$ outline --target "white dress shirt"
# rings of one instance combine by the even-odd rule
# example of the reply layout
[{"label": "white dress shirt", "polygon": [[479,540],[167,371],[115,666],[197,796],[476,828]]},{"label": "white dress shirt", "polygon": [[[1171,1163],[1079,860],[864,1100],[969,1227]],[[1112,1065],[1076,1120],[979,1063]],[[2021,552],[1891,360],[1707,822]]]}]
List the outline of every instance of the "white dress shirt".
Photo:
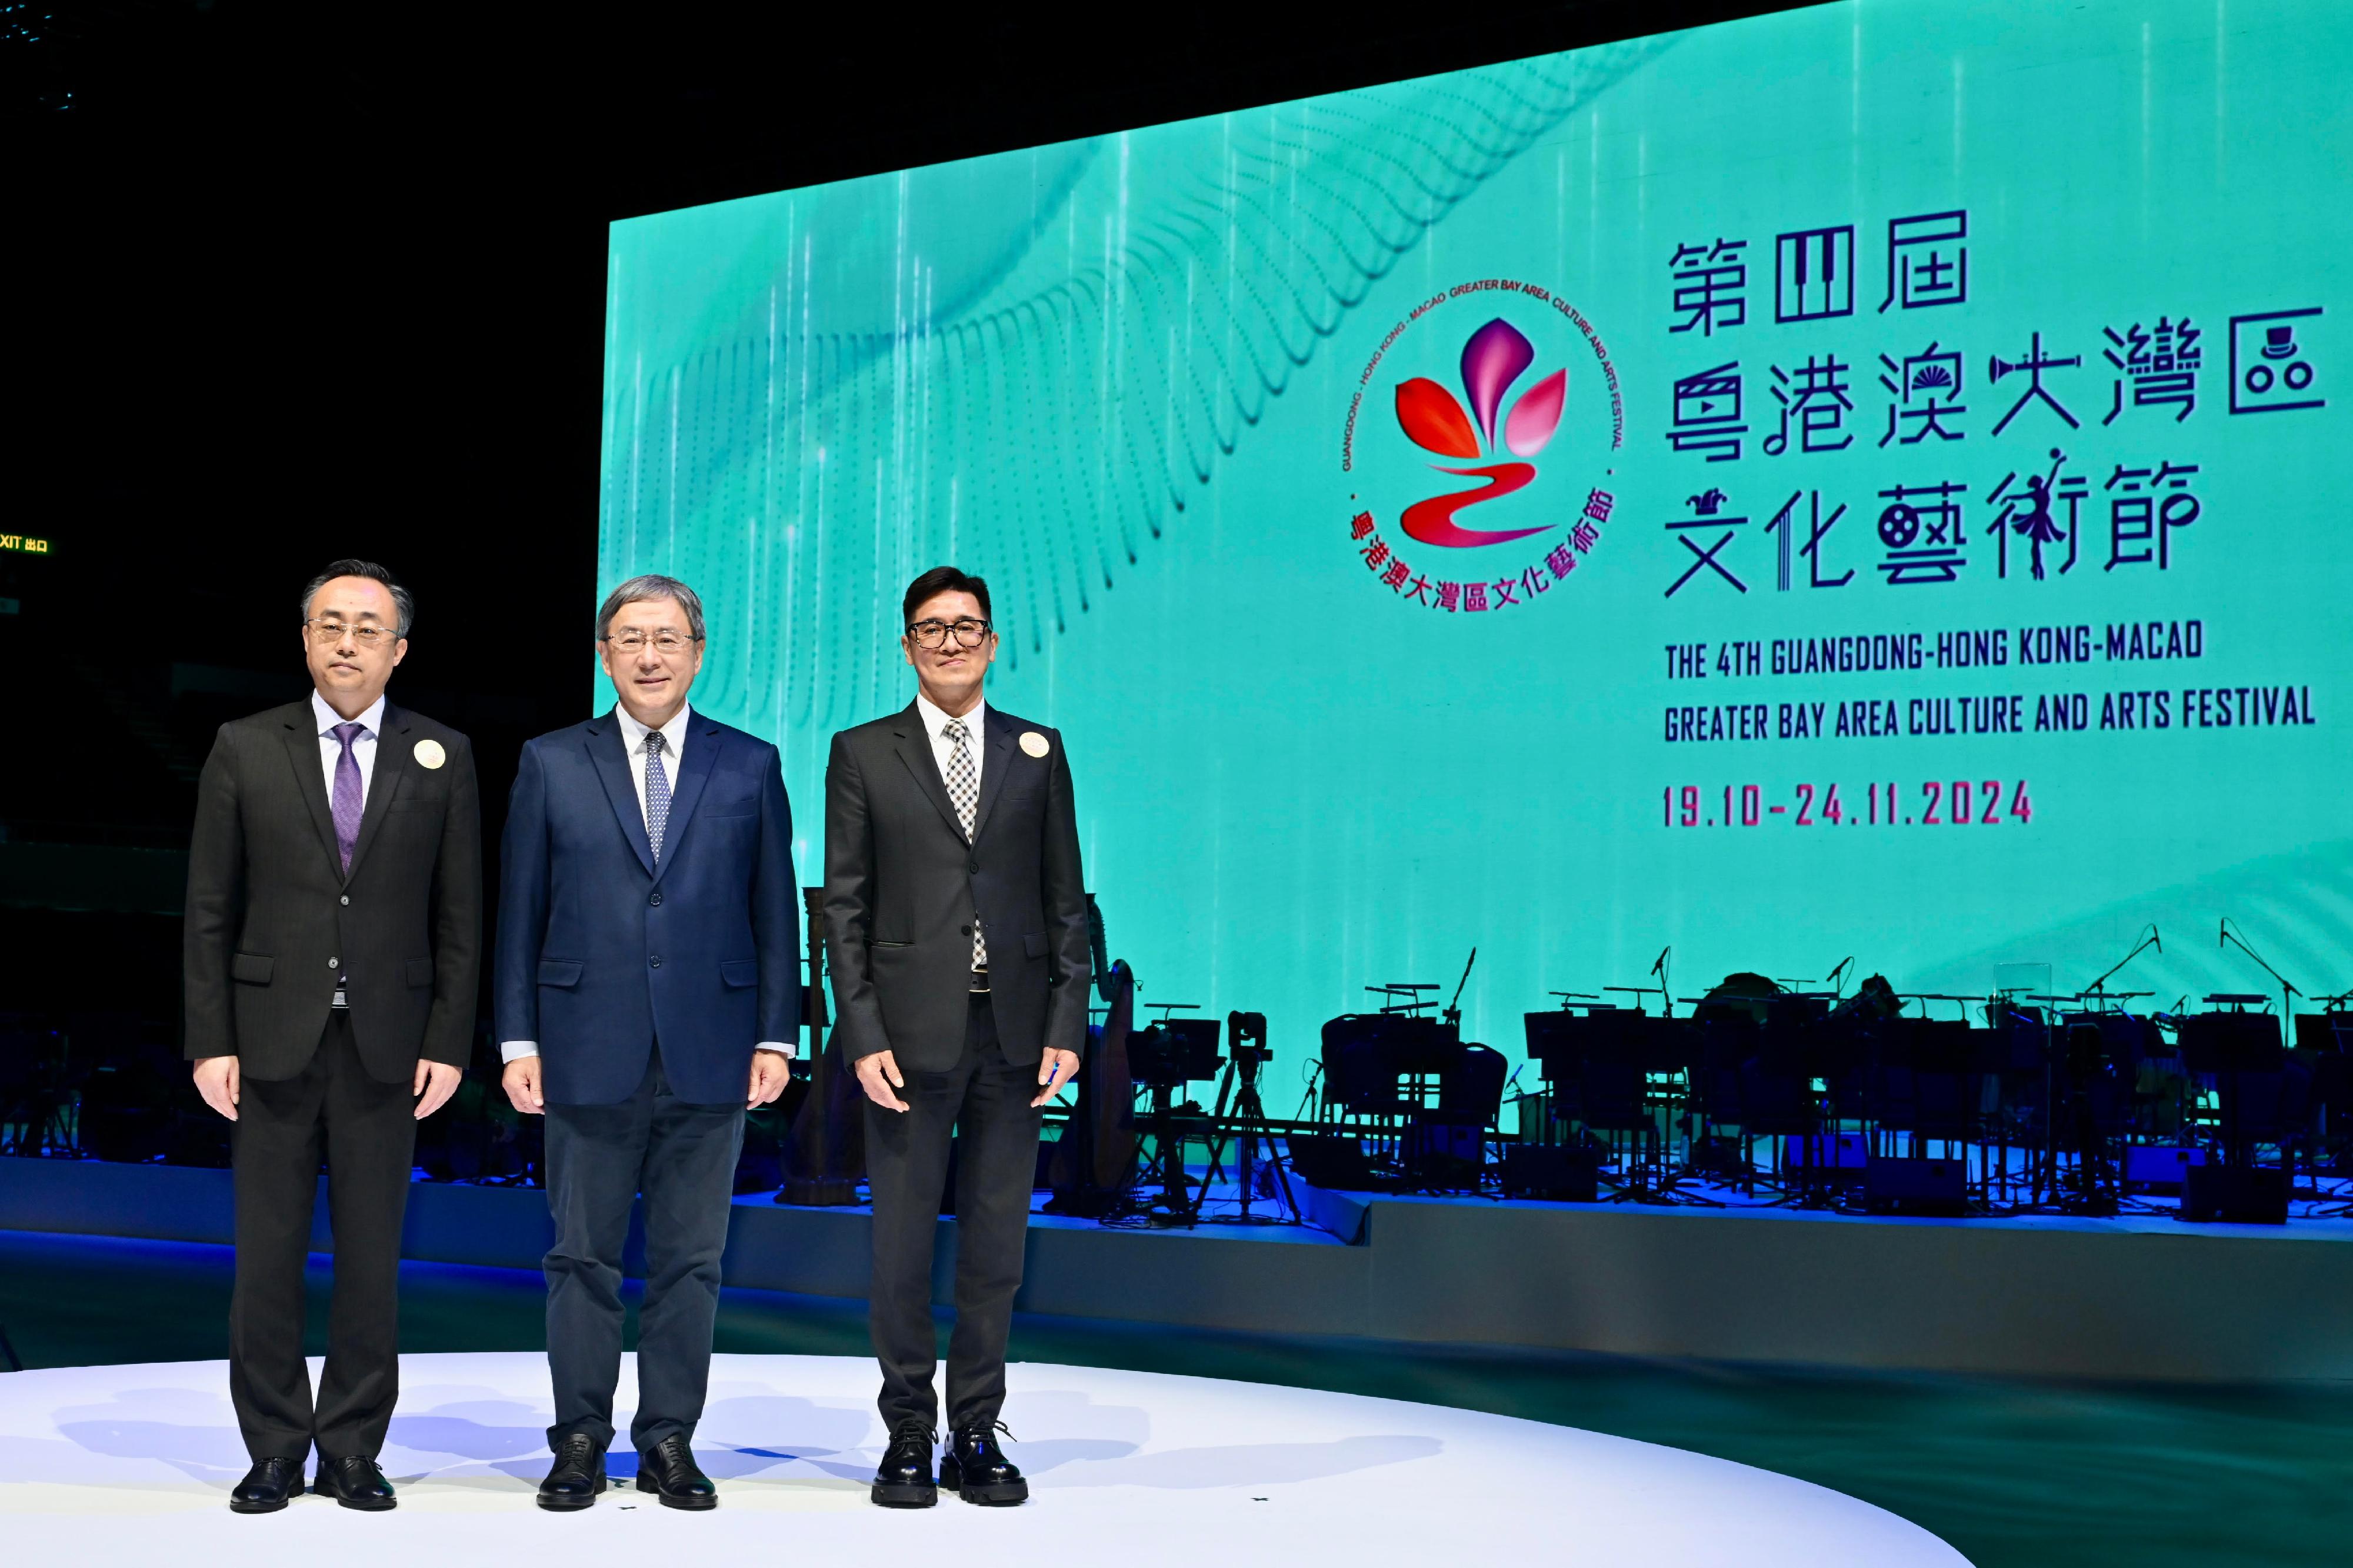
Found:
[{"label": "white dress shirt", "polygon": [[[931,741],[935,762],[944,785],[949,775],[950,760],[956,747],[945,732],[948,724],[956,721],[919,691],[916,700],[919,715]],[[972,764],[976,802],[982,774],[986,707],[985,701],[976,700],[973,708],[960,718],[965,729],[965,743]]]},{"label": "white dress shirt", "polygon": [[[313,715],[320,726],[319,742],[327,798],[332,814],[337,772],[343,746],[333,731],[346,721],[314,687],[312,700]],[[381,694],[355,721],[364,726],[353,742],[352,750],[359,778],[362,806],[364,810],[386,699]],[[339,973],[333,1004],[339,1007],[344,1005],[348,975]]]},{"label": "white dress shirt", "polygon": [[[343,747],[333,731],[346,721],[314,688],[311,705],[319,727],[319,742],[327,798],[332,810],[335,775]],[[356,719],[364,727],[352,747],[359,775],[363,808],[372,780],[373,766],[386,700],[381,695]]]},{"label": "white dress shirt", "polygon": [[[647,803],[646,784],[647,739],[654,731],[617,704],[614,712],[619,725],[643,823],[646,819]],[[690,723],[691,706],[682,703],[678,713],[659,729],[664,738],[663,770],[674,795],[680,773],[680,761]],[[535,1041],[519,1040],[501,1043],[501,1058],[504,1063],[541,1054]],[[764,1041],[755,1045],[755,1050],[774,1052],[789,1058],[795,1054],[793,1043]]]},{"label": "white dress shirt", "polygon": [[[944,733],[953,718],[919,692],[915,700],[919,714],[930,739],[942,782],[947,779],[954,743]],[[976,701],[973,709],[960,718],[966,730],[966,746],[971,757],[976,790],[979,787],[983,765],[986,701]]]}]

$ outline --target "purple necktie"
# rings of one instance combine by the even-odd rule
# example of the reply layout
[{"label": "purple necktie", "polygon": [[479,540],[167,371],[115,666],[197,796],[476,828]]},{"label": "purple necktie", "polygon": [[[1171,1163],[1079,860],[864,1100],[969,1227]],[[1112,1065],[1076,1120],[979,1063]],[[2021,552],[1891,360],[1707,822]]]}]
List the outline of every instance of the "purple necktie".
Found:
[{"label": "purple necktie", "polygon": [[354,741],[366,731],[364,724],[354,721],[335,725],[331,732],[341,742],[342,750],[335,767],[332,808],[343,872],[348,877],[363,816],[363,784],[353,749]]}]

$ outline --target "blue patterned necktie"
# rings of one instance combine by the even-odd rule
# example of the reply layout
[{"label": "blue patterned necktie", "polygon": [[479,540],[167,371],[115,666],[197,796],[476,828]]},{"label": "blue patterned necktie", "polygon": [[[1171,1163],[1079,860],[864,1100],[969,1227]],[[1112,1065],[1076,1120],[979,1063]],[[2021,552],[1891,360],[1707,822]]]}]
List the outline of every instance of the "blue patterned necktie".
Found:
[{"label": "blue patterned necktie", "polygon": [[348,877],[363,817],[364,801],[363,782],[353,747],[357,738],[365,731],[365,725],[353,721],[334,726],[332,732],[343,747],[334,769],[332,811],[343,873]]},{"label": "blue patterned necktie", "polygon": [[659,866],[670,804],[670,787],[661,761],[667,739],[659,730],[648,732],[645,742],[645,813],[648,838],[654,861]]},{"label": "blue patterned necktie", "polygon": [[[970,733],[961,719],[951,719],[942,731],[953,746],[944,780],[968,843],[972,841],[976,822],[977,796],[976,772],[968,742]],[[987,964],[987,947],[981,928],[976,918],[973,929],[973,968],[985,971]]]}]

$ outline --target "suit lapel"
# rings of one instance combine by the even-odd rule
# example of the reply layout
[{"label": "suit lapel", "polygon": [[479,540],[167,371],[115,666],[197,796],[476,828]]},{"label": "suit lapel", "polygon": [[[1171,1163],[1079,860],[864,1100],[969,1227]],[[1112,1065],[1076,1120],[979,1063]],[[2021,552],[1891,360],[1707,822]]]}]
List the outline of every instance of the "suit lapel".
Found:
[{"label": "suit lapel", "polygon": [[974,839],[976,844],[990,817],[992,807],[1004,787],[1013,762],[1015,725],[1011,720],[992,707],[987,709],[986,759],[982,770],[981,789],[976,815]]},{"label": "suit lapel", "polygon": [[617,714],[610,711],[591,726],[586,745],[625,837],[649,878],[654,872],[653,859]]},{"label": "suit lapel", "polygon": [[367,784],[363,816],[353,855],[350,876],[355,876],[407,773],[413,744],[408,738],[409,720],[405,711],[387,702],[375,748],[375,756]]},{"label": "suit lapel", "polygon": [[902,721],[896,731],[896,749],[901,759],[914,780],[960,841],[965,837],[962,824],[946,792],[929,735],[918,710],[913,704],[900,715]]},{"label": "suit lapel", "polygon": [[657,883],[675,858],[686,829],[715,765],[717,753],[723,742],[721,727],[695,713],[689,719],[692,742],[684,747],[672,784],[671,803],[665,828],[665,852],[654,873]]},{"label": "suit lapel", "polygon": [[342,873],[340,855],[334,834],[331,805],[326,795],[320,746],[312,710],[307,701],[289,712],[284,739],[298,793],[306,803],[328,859],[330,868],[340,879]]}]

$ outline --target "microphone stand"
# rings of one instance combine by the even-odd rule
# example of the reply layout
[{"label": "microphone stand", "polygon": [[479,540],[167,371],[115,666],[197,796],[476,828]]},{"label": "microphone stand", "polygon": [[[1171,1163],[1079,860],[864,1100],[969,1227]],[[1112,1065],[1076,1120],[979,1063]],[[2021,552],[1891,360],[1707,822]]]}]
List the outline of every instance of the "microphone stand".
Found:
[{"label": "microphone stand", "polygon": [[[2234,943],[2280,984],[2283,992],[2281,1026],[2284,1044],[2292,1046],[2295,1038],[2292,997],[2304,994],[2249,945],[2233,927],[2228,916],[2221,917],[2218,933],[2218,949]],[[2292,1194],[2295,1160],[2291,1147],[2284,1146],[2282,1152]],[[2230,1163],[2231,1123],[2225,1120],[2226,1148],[2225,1162]],[[2252,1164],[2253,1156],[2251,1150],[2246,1157]]]},{"label": "microphone stand", "polygon": [[1475,963],[1477,949],[1472,946],[1464,969],[1450,1004],[1442,1011],[1443,1021],[1457,1027],[1458,1038],[1461,1016],[1460,999],[1472,968]]},{"label": "microphone stand", "polygon": [[1825,982],[1833,985],[1832,996],[1834,1000],[1840,999],[1843,983],[1841,976],[1852,970],[1853,959],[1851,954],[1836,964],[1825,978]]},{"label": "microphone stand", "polygon": [[2218,938],[2218,948],[2233,942],[2280,984],[2283,992],[2282,1026],[2284,1037],[2292,1043],[2294,1027],[2291,998],[2305,994],[2286,980],[2245,942],[2226,916],[2221,919]]},{"label": "microphone stand", "polygon": [[2130,963],[2142,951],[2153,946],[2162,954],[2161,940],[2155,925],[2151,923],[2147,932],[2123,958],[2092,983],[2080,994],[2094,1001],[2095,1009],[2104,1009],[2107,999],[2104,983]]},{"label": "microphone stand", "polygon": [[[2113,1215],[2120,1200],[2116,1194],[2102,1192],[2106,1167],[2105,1152],[2087,1098],[2091,1091],[2084,1065],[2069,1048],[2066,1076],[2067,1096],[2073,1117],[2078,1159],[2078,1190],[2073,1209],[2060,1194],[2057,1145],[2058,1103],[2046,1088],[2047,1142],[2053,1195],[2059,1198],[2063,1211]],[[2090,1002],[2094,1014],[2104,1014],[2112,1000],[2105,983],[2152,945],[2162,954],[2161,938],[2153,921],[2128,952],[2076,995],[2076,1000]],[[2052,1084],[2054,1072],[2046,1051],[2046,1086]],[[2139,994],[2124,993],[2116,999],[2126,999]]]}]

